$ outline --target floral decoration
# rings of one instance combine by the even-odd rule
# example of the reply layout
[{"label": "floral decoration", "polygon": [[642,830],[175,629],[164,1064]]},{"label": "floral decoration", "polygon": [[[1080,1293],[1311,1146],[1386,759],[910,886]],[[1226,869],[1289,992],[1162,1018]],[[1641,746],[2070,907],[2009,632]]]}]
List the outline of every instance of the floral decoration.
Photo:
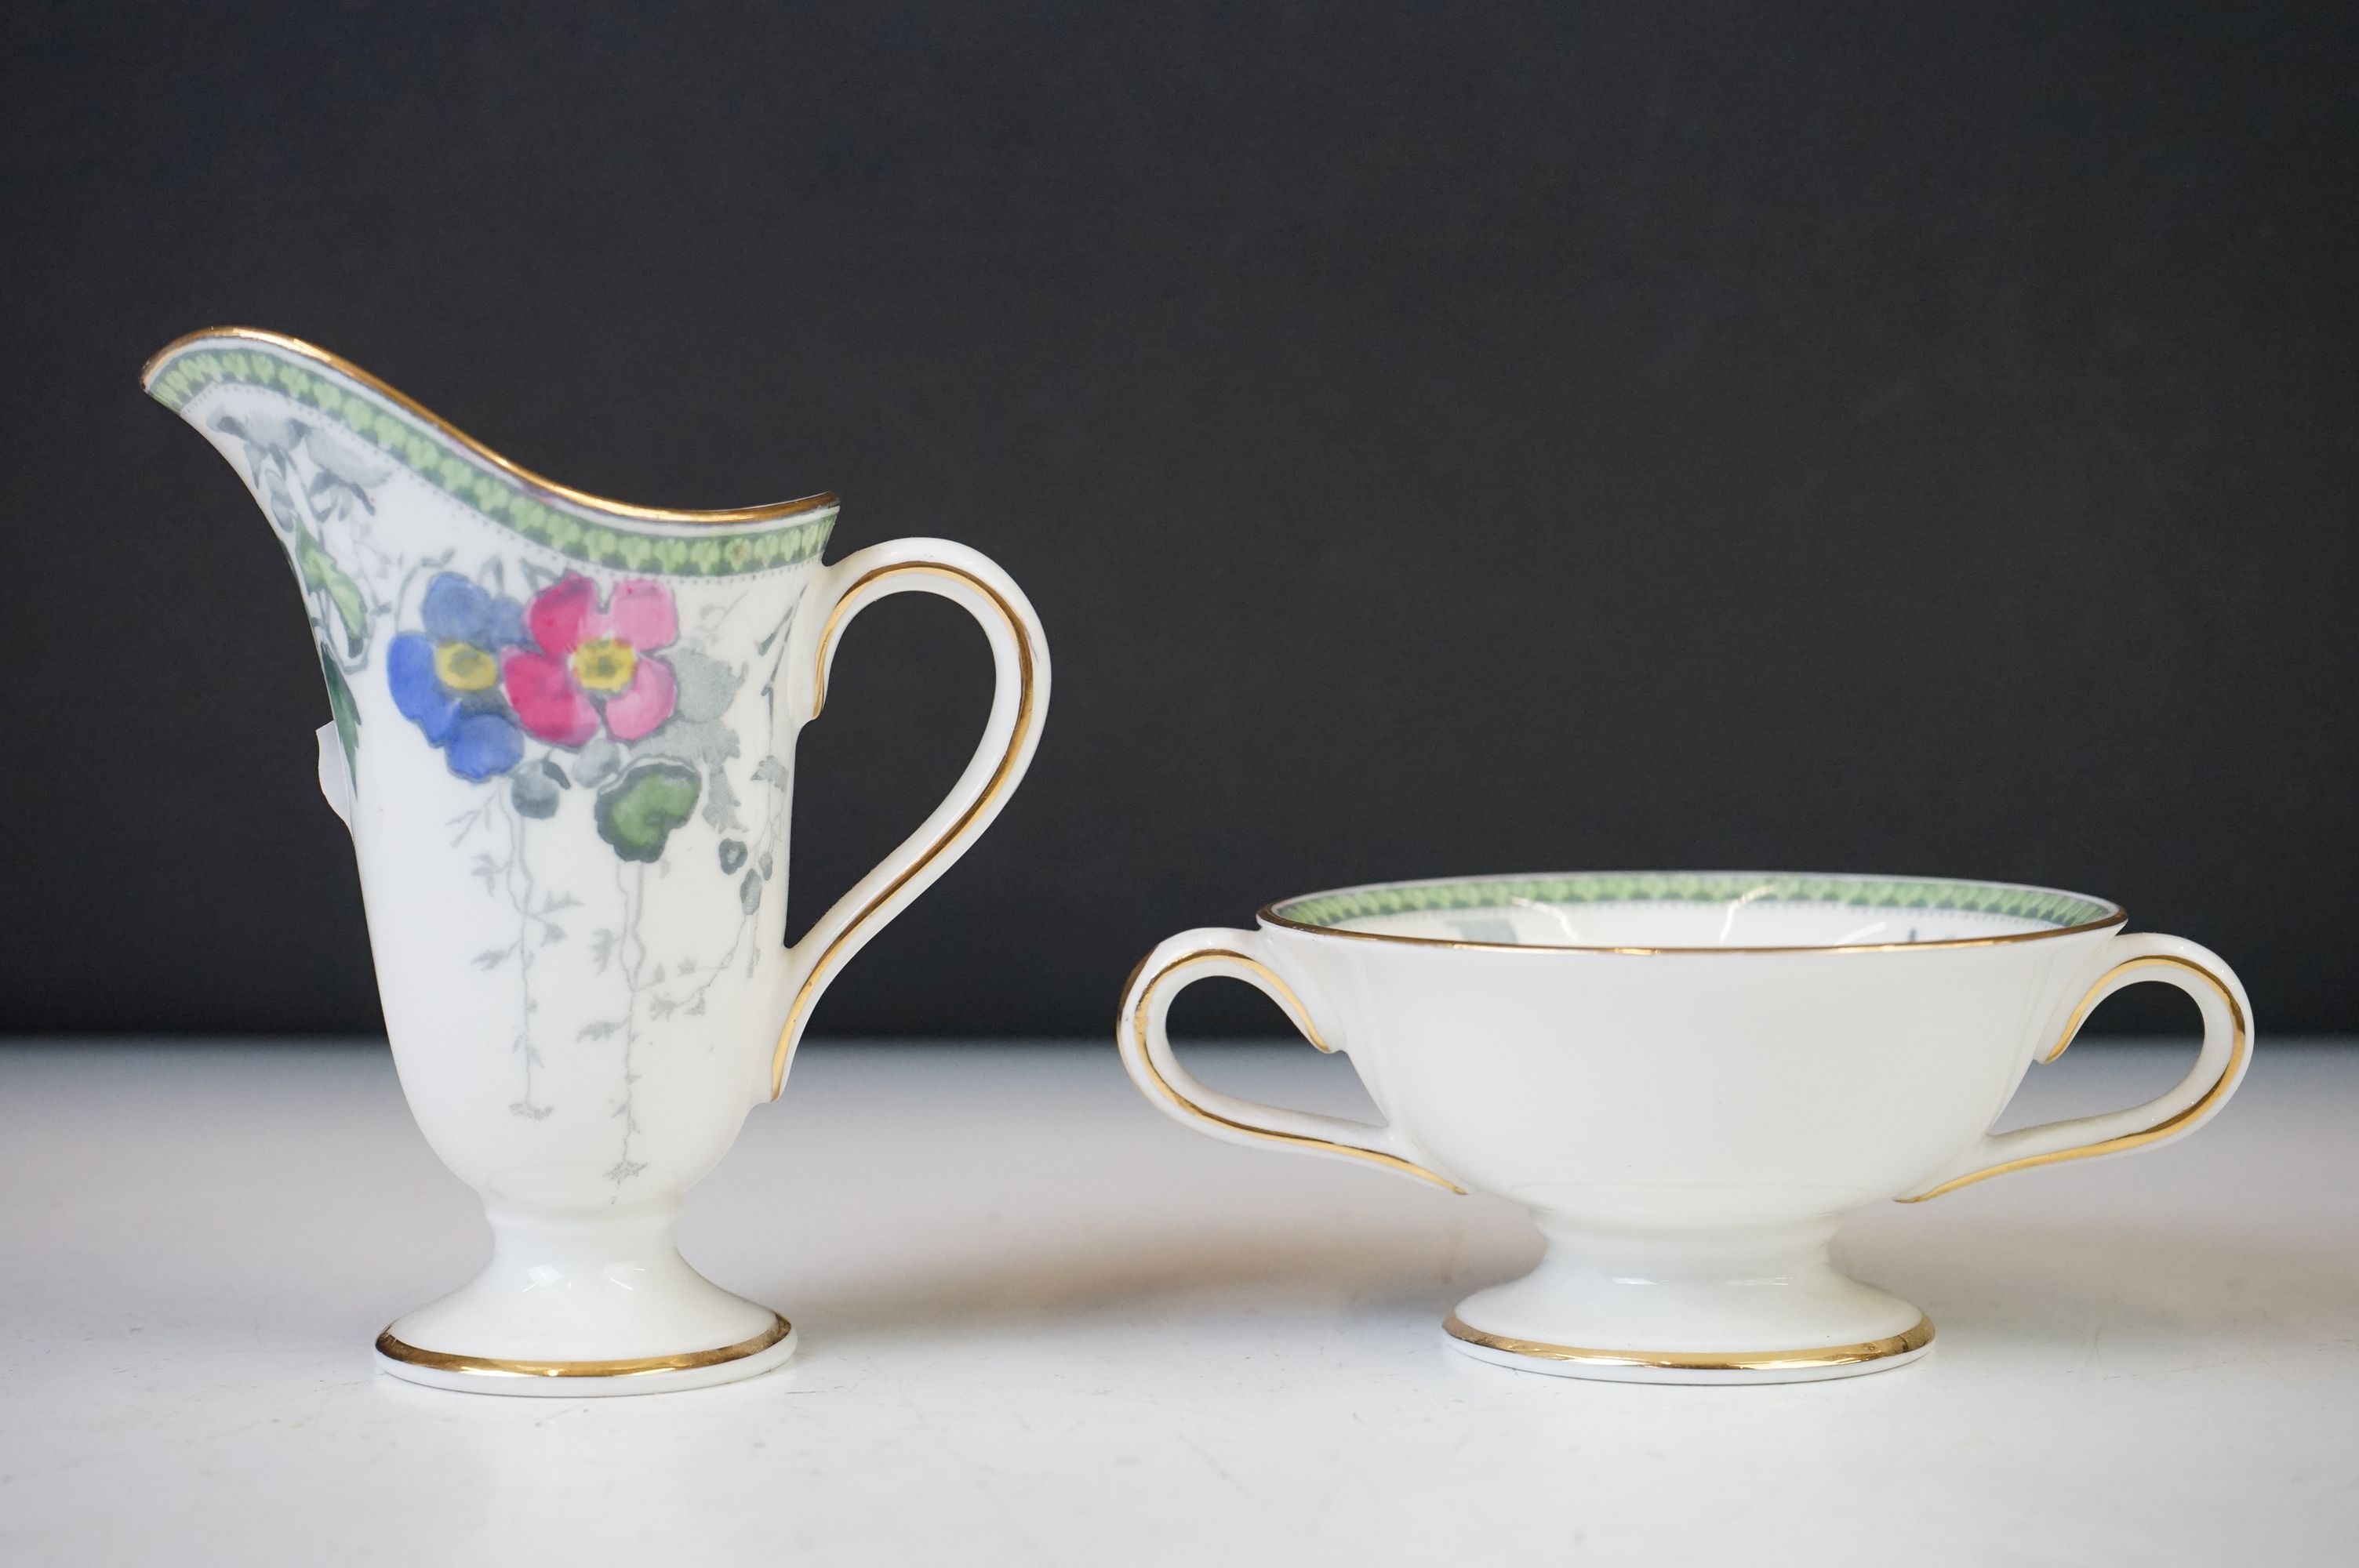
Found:
[{"label": "floral decoration", "polygon": [[523,734],[501,691],[501,655],[526,640],[522,608],[515,600],[492,594],[455,573],[438,574],[428,586],[419,611],[423,630],[396,635],[386,653],[387,679],[397,708],[442,752],[452,773],[477,783],[511,771],[523,758]]},{"label": "floral decoration", "polygon": [[[669,588],[647,578],[621,580],[603,600],[592,579],[571,572],[542,588],[527,605],[445,569],[430,579],[419,603],[420,629],[395,636],[387,652],[387,678],[397,706],[443,754],[453,774],[478,783],[506,774],[514,810],[524,819],[549,819],[576,784],[595,794],[592,817],[602,838],[626,862],[659,860],[672,832],[689,821],[706,791],[704,769],[736,754],[734,736],[711,734],[735,679],[701,653],[672,649],[679,635],[677,609]],[[696,703],[684,713],[682,668],[691,676]],[[713,786],[716,805],[734,802],[723,779]],[[549,750],[528,760],[530,741]]]},{"label": "floral decoration", "polygon": [[650,579],[625,579],[615,586],[609,603],[602,608],[595,585],[582,574],[569,573],[534,598],[527,618],[535,648],[513,650],[503,659],[499,674],[525,730],[553,745],[579,749],[596,736],[602,725],[618,742],[642,740],[670,718],[677,702],[677,682],[669,664],[653,654],[678,638],[677,614],[670,590]]}]

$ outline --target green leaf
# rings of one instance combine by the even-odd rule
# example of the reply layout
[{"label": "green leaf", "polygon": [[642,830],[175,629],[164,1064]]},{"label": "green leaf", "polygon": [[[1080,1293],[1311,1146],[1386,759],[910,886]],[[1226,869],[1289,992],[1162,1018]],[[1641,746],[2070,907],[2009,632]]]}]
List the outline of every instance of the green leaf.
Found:
[{"label": "green leaf", "polygon": [[690,818],[701,791],[701,777],[695,769],[676,762],[658,761],[635,764],[611,787],[599,793],[593,813],[600,836],[626,861],[653,862],[660,858],[670,833]]},{"label": "green leaf", "polygon": [[299,573],[308,589],[324,594],[335,607],[344,625],[349,653],[356,657],[367,644],[368,617],[362,593],[351,578],[339,568],[310,529],[298,526],[294,554]]},{"label": "green leaf", "polygon": [[323,643],[318,650],[333,719],[346,760],[348,774],[357,788],[356,759],[360,719],[353,695],[342,671],[336,664],[330,649]]}]

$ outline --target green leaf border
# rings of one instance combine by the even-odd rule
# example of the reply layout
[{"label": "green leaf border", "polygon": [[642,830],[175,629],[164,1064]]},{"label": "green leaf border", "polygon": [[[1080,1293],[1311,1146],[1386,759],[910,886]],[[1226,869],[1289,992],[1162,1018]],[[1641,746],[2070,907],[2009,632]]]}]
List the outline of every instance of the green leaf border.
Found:
[{"label": "green leaf border", "polygon": [[598,568],[681,576],[724,577],[793,566],[820,556],[837,515],[833,507],[774,526],[715,525],[701,538],[656,535],[614,526],[531,495],[512,477],[484,463],[442,434],[325,373],[263,347],[192,348],[175,356],[154,376],[149,395],[177,412],[210,386],[224,382],[272,389],[315,409],[433,486],[496,524],[575,561]]},{"label": "green leaf border", "polygon": [[1550,904],[1667,902],[1722,904],[1767,888],[1773,902],[1842,905],[1861,908],[1987,914],[2046,924],[2060,929],[2097,921],[2116,913],[2111,906],[2066,892],[2009,885],[1914,879],[1861,879],[1729,874],[1594,874],[1548,878],[1489,878],[1441,883],[1395,885],[1306,896],[1274,906],[1273,914],[1306,925],[1334,926],[1353,920],[1402,914],[1499,909],[1518,899]]}]

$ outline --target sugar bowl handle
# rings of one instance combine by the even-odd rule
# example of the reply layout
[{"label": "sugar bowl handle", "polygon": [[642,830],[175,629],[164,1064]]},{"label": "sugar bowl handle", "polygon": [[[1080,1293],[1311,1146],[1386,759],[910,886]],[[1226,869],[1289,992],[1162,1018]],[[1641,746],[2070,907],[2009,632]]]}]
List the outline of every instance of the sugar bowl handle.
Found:
[{"label": "sugar bowl handle", "polygon": [[1919,1202],[1995,1175],[2045,1164],[2137,1152],[2184,1137],[2214,1115],[2237,1088],[2249,1065],[2253,1041],[2251,1007],[2239,979],[2217,956],[2191,942],[2161,934],[2116,934],[2097,955],[2094,979],[2056,1030],[2056,1043],[2038,1059],[2045,1064],[2060,1057],[2097,1004],[2126,986],[2151,981],[2175,986],[2197,1002],[2205,1025],[2202,1044],[2194,1066],[2176,1087],[2142,1105],[2113,1112],[2051,1122],[2001,1134],[1987,1134],[1924,1187],[1899,1201]]},{"label": "sugar bowl handle", "polygon": [[1242,980],[1267,995],[1312,1044],[1323,1053],[1335,1050],[1297,993],[1273,967],[1266,939],[1259,931],[1201,927],[1174,935],[1157,946],[1131,973],[1117,1022],[1117,1039],[1125,1068],[1144,1095],[1172,1119],[1216,1139],[1242,1144],[1277,1147],[1324,1157],[1364,1161],[1462,1194],[1466,1189],[1421,1162],[1427,1158],[1397,1129],[1266,1105],[1231,1096],[1200,1083],[1177,1061],[1167,1034],[1168,1011],[1179,992],[1198,980],[1220,977]]}]

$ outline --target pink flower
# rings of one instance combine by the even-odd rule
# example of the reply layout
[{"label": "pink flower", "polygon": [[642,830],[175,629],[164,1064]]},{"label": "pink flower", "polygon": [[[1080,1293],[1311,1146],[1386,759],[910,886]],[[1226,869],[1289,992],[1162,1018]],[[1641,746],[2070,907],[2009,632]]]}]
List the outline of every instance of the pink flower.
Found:
[{"label": "pink flower", "polygon": [[669,590],[652,579],[627,579],[615,584],[609,604],[602,609],[594,583],[580,574],[569,574],[536,597],[526,612],[527,625],[538,650],[513,649],[504,657],[501,674],[509,702],[526,731],[552,745],[582,747],[597,734],[601,724],[618,741],[634,741],[652,732],[671,716],[676,703],[676,679],[669,665],[651,653],[673,643],[678,633],[676,611]]}]

